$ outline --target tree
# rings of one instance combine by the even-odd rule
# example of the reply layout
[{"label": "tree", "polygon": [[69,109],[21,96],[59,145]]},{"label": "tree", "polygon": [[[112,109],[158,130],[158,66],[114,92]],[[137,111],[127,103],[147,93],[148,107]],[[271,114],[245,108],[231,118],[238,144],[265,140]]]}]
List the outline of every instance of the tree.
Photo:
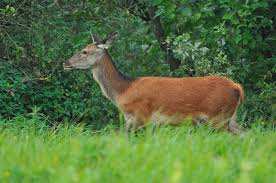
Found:
[{"label": "tree", "polygon": [[166,43],[167,34],[163,25],[162,22],[160,15],[157,14],[158,9],[155,3],[154,3],[150,1],[146,1],[122,0],[120,1],[114,1],[114,4],[121,9],[122,9],[129,12],[134,16],[138,17],[141,19],[151,27],[154,34],[159,43],[160,47],[164,53],[166,58],[166,64],[167,62],[170,66],[170,70],[172,71],[176,69],[180,66],[181,62],[181,61],[174,56],[171,45],[167,42]]}]

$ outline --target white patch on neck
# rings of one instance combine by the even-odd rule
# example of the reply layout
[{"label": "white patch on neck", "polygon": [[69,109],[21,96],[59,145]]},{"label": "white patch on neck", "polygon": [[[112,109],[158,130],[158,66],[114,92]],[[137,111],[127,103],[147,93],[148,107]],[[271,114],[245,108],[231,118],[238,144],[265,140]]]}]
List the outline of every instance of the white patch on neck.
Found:
[{"label": "white patch on neck", "polygon": [[110,80],[109,82],[107,78],[105,78],[105,77],[102,69],[100,67],[102,66],[98,66],[92,69],[93,77],[99,85],[104,96],[112,101],[114,101],[114,97],[118,94],[111,88],[111,85]]}]

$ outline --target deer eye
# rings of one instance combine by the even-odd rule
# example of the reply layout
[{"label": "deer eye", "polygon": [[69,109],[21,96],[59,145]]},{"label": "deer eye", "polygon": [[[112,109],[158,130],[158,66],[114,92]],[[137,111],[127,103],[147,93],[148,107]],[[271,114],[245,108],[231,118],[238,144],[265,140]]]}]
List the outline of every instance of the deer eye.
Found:
[{"label": "deer eye", "polygon": [[88,52],[84,50],[85,51],[82,51],[83,54],[87,54]]}]

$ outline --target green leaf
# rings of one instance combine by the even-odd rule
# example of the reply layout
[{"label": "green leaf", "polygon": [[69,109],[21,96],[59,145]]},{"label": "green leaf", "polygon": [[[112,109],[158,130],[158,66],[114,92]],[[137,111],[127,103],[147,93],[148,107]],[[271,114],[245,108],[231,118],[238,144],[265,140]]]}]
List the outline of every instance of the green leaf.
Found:
[{"label": "green leaf", "polygon": [[184,16],[191,16],[192,15],[192,11],[189,7],[181,6],[183,7],[179,8],[179,12]]}]

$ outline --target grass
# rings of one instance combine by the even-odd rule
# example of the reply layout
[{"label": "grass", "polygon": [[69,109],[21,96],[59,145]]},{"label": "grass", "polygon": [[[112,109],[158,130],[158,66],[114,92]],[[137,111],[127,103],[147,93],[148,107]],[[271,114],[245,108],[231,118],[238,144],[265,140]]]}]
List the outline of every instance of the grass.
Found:
[{"label": "grass", "polygon": [[111,126],[99,132],[94,132],[81,125],[62,125],[51,128],[47,126],[43,120],[35,117],[30,119],[19,117],[9,121],[0,121],[0,182],[115,182],[126,183],[157,182],[171,183],[182,182],[239,182],[243,183],[250,182],[272,182],[276,180],[276,132],[272,129],[265,130],[259,127],[253,127],[243,137],[235,136],[225,133],[213,133],[204,127],[194,128],[185,126],[177,128],[163,127],[153,135],[149,129],[128,138],[122,130],[115,130]]}]

